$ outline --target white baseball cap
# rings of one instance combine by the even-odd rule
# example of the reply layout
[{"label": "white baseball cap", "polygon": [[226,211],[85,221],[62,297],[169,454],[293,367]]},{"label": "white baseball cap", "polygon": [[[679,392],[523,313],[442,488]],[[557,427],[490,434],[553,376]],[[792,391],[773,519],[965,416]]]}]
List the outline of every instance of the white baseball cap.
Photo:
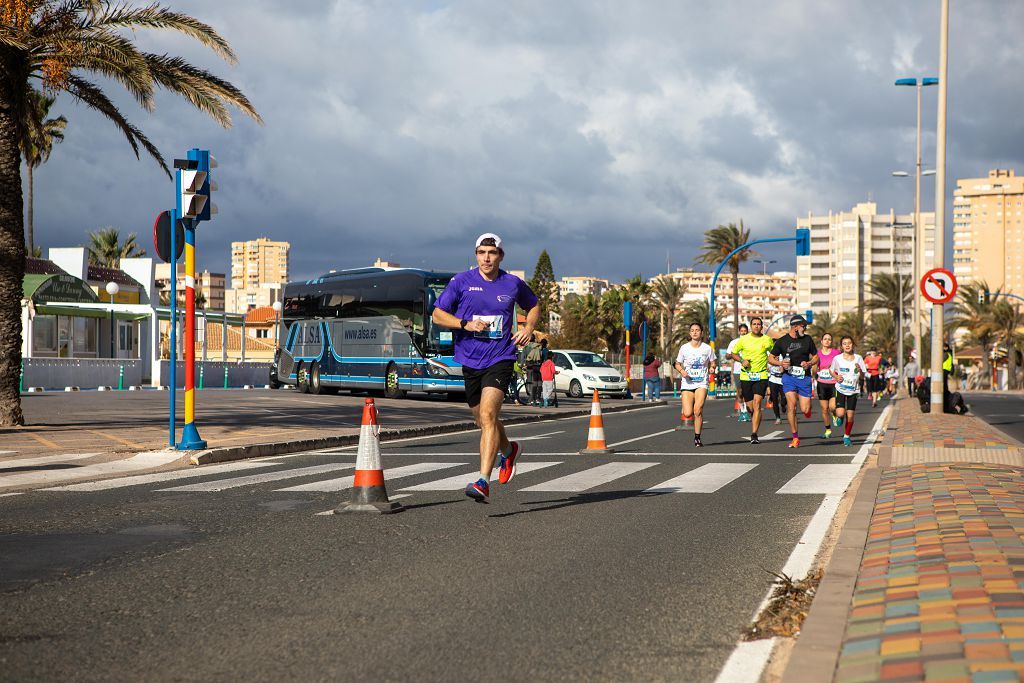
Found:
[{"label": "white baseball cap", "polygon": [[480,247],[482,242],[486,239],[494,239],[494,246],[499,249],[502,249],[502,242],[501,238],[497,235],[493,233],[483,233],[476,239],[475,248]]}]

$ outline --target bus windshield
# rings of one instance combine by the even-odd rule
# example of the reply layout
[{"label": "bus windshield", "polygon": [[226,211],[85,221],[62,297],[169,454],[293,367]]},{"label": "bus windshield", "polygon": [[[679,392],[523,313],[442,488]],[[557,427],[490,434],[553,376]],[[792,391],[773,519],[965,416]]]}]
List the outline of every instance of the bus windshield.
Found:
[{"label": "bus windshield", "polygon": [[446,287],[446,283],[430,283],[427,290],[427,309],[425,317],[428,325],[428,352],[446,355],[453,353],[454,345],[454,335],[452,330],[436,325],[431,318],[435,303]]}]

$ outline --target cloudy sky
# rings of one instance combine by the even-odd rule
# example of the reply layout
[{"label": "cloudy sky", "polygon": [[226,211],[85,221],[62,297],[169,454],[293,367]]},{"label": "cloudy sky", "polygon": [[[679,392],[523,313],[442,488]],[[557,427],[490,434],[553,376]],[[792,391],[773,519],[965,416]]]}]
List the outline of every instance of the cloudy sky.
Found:
[{"label": "cloudy sky", "polygon": [[[890,177],[891,170],[914,168],[914,89],[893,87],[898,77],[938,76],[938,0],[636,0],[391,1],[323,0],[171,0],[170,6],[210,23],[232,44],[240,59],[233,68],[187,39],[144,31],[134,37],[147,50],[181,55],[238,85],[266,120],[262,127],[238,114],[228,131],[165,92],[154,114],[144,113],[114,84],[107,90],[170,160],[192,147],[210,148],[218,159],[219,216],[200,227],[199,267],[228,272],[231,241],[265,236],[291,241],[293,278],[368,264],[376,257],[439,269],[462,269],[471,263],[473,237],[485,230],[497,231],[507,243],[506,267],[531,271],[542,248],[549,250],[557,276],[587,274],[621,280],[640,272],[646,277],[691,263],[706,228],[742,219],[758,238],[792,234],[797,215],[847,209],[871,196],[883,210],[911,211],[914,182]],[[70,119],[66,138],[36,175],[36,242],[45,247],[82,244],[90,230],[109,225],[137,234],[150,253],[153,217],[174,203],[174,186],[150,158],[138,160],[113,126],[64,95],[55,108]],[[959,177],[976,177],[997,166],[1024,170],[1024,53],[1018,47],[1024,4],[1016,0],[953,0],[950,39],[948,195]],[[924,168],[934,167],[935,87],[923,97]],[[763,251],[775,269],[795,267],[791,248]],[[934,206],[934,185],[926,177],[922,192],[925,211]]]}]

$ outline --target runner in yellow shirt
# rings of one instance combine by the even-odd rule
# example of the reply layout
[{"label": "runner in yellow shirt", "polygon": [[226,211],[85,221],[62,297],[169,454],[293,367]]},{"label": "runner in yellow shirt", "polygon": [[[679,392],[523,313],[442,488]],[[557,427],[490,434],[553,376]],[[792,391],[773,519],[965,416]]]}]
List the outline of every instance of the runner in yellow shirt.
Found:
[{"label": "runner in yellow shirt", "polygon": [[750,439],[750,444],[759,444],[758,431],[762,416],[762,402],[768,391],[768,355],[774,346],[774,339],[762,333],[763,323],[761,318],[755,317],[750,320],[750,332],[738,339],[730,357],[742,365],[740,380],[742,398],[751,414],[752,433]]}]

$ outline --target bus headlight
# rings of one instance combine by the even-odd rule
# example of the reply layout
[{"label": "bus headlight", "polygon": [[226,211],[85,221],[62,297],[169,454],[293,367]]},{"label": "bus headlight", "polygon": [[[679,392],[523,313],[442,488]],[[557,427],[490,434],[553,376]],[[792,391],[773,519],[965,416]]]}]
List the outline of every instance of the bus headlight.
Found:
[{"label": "bus headlight", "polygon": [[449,376],[447,369],[441,364],[432,362],[428,360],[427,365],[427,374],[433,377],[445,377]]}]

